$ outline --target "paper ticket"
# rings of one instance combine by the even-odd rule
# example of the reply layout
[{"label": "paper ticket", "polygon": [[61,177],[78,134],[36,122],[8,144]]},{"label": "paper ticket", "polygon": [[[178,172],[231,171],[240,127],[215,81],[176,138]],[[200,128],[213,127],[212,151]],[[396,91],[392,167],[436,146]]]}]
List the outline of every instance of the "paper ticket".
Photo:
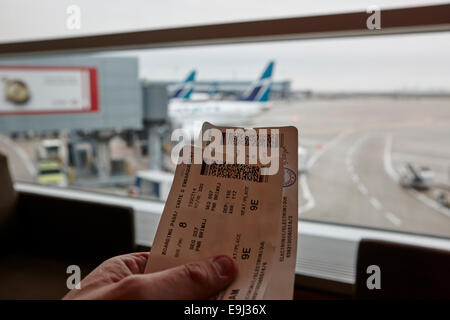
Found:
[{"label": "paper ticket", "polygon": [[280,170],[274,175],[261,176],[260,166],[241,164],[236,165],[218,164],[208,164],[204,162],[200,164],[181,164],[177,165],[171,190],[166,203],[151,250],[146,272],[154,272],[220,254],[227,254],[235,260],[239,270],[237,278],[219,295],[217,299],[263,299],[270,277],[275,256],[279,230],[273,226],[277,224],[281,204],[283,172]]},{"label": "paper ticket", "polygon": [[[297,255],[298,213],[298,183],[297,179],[298,169],[298,133],[297,128],[291,126],[287,127],[273,127],[280,130],[280,154],[283,171],[283,185],[281,201],[281,208],[279,212],[278,227],[278,239],[276,243],[276,255],[272,270],[270,282],[264,295],[264,299],[292,299],[293,295],[295,280],[295,271]],[[217,127],[209,123],[205,123],[202,128],[202,135],[207,129],[214,128],[218,128],[224,133],[227,127]],[[256,131],[267,128],[255,128]]]},{"label": "paper ticket", "polygon": [[[297,129],[292,127],[281,127],[280,132],[279,150],[280,168],[276,175],[260,176],[257,166],[245,165],[226,166],[202,164],[181,164],[177,166],[173,184],[155,238],[146,272],[153,272],[219,254],[228,254],[237,262],[239,270],[238,276],[225,291],[218,296],[219,299],[292,299],[294,281],[297,240],[297,210],[298,206],[297,177]],[[211,124],[206,123],[203,129],[212,128]]]},{"label": "paper ticket", "polygon": [[298,130],[294,127],[279,127],[281,138],[280,149],[280,155],[284,173],[283,178],[282,201],[279,219],[279,229],[277,247],[277,261],[274,265],[272,277],[264,296],[265,299],[292,299],[294,290],[295,280],[295,271],[297,258],[298,224],[298,181],[297,177],[298,173]]}]

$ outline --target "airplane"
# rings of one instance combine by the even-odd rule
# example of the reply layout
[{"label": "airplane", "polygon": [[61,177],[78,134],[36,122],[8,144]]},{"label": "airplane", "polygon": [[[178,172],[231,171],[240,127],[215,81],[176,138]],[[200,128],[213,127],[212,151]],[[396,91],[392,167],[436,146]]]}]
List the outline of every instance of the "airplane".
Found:
[{"label": "airplane", "polygon": [[173,91],[172,95],[170,99],[179,100],[188,100],[191,98],[193,91],[193,86],[195,79],[196,73],[195,69],[189,73],[189,74],[185,80],[176,86],[176,87]]},{"label": "airplane", "polygon": [[257,81],[252,84],[237,100],[228,101],[218,100],[197,101],[188,99],[172,99],[169,101],[168,112],[170,118],[176,127],[181,128],[192,137],[196,137],[200,132],[203,122],[208,121],[220,126],[221,125],[244,126],[249,125],[254,116],[256,116],[270,107],[269,99],[272,83],[272,75],[274,67],[274,62],[270,61]]}]

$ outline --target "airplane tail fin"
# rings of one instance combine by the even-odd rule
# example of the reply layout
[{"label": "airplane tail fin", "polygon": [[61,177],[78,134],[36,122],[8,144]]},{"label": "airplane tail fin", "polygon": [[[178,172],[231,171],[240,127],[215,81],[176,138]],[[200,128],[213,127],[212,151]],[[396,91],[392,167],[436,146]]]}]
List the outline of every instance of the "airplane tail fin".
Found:
[{"label": "airplane tail fin", "polygon": [[193,86],[195,79],[196,73],[195,69],[189,73],[189,74],[185,80],[176,87],[178,88],[175,89],[171,98],[180,99],[189,99],[193,91]]},{"label": "airplane tail fin", "polygon": [[271,79],[274,67],[274,61],[270,61],[259,79],[250,86],[239,99],[241,101],[249,101],[268,102],[272,84],[272,79]]}]

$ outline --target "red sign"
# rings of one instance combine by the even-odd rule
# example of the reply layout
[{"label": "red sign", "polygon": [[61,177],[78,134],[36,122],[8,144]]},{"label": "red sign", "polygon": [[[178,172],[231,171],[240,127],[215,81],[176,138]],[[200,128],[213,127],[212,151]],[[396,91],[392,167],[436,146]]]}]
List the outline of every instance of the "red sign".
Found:
[{"label": "red sign", "polygon": [[63,114],[72,113],[87,113],[98,112],[99,107],[97,68],[91,67],[55,66],[0,66],[0,116],[7,115]]}]

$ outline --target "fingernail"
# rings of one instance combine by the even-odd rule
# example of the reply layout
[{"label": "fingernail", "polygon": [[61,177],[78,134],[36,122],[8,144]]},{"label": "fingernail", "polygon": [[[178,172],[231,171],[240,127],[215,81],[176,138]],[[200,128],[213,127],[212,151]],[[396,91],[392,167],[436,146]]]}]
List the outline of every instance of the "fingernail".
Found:
[{"label": "fingernail", "polygon": [[215,257],[213,261],[218,271],[221,276],[229,276],[233,274],[234,272],[234,264],[231,258],[221,255],[223,256],[219,256]]}]

